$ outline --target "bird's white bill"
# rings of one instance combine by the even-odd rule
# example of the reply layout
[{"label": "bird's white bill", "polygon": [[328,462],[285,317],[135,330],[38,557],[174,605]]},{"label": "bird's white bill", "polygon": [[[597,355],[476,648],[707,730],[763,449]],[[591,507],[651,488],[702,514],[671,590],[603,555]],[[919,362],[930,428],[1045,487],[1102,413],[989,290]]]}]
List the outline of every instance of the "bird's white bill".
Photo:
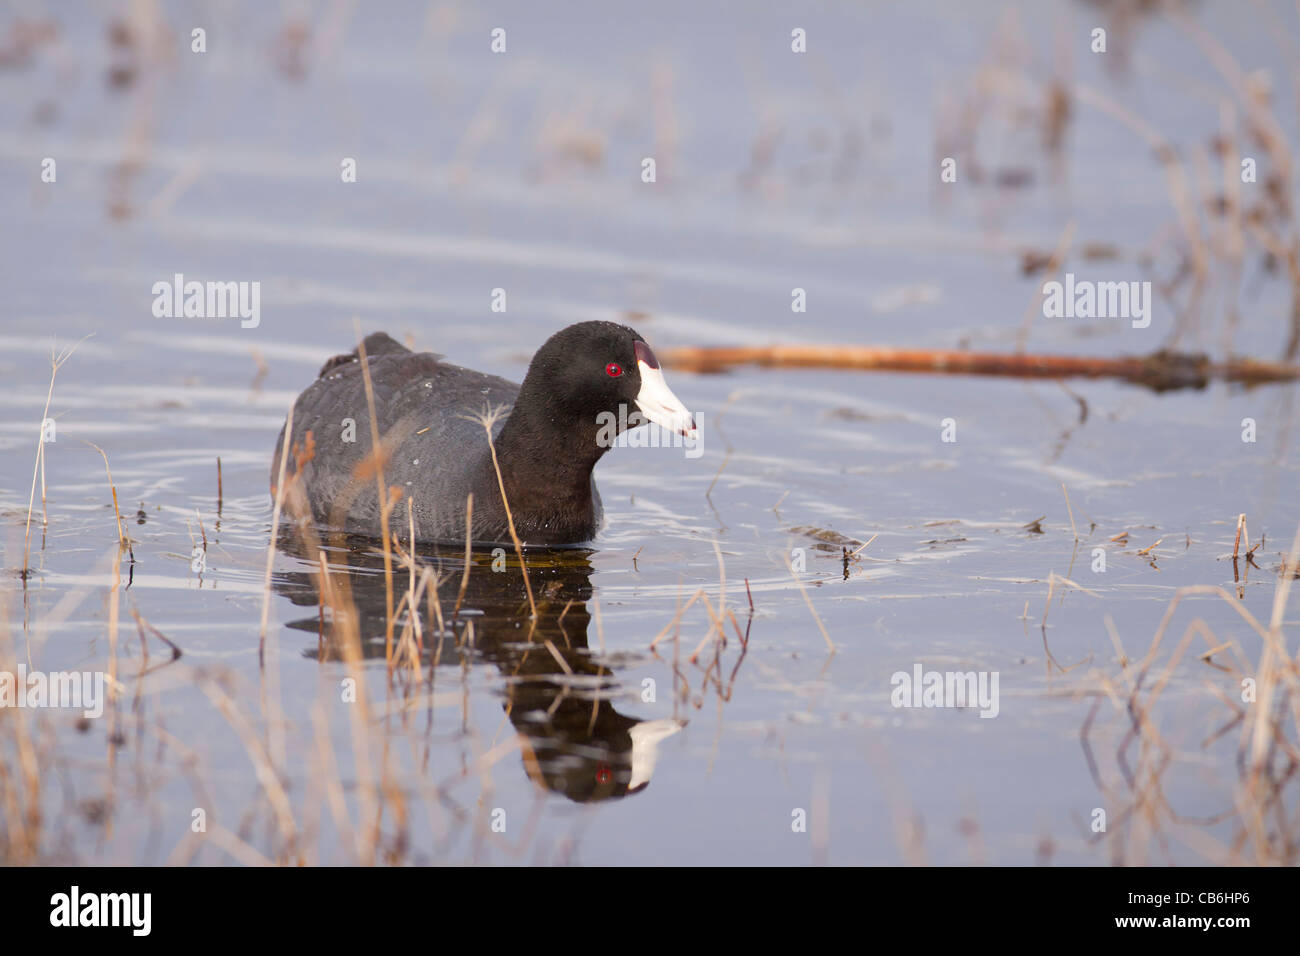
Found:
[{"label": "bird's white bill", "polygon": [[647,364],[644,360],[637,360],[641,381],[641,386],[635,400],[637,407],[648,420],[666,429],[689,438],[696,437],[696,426],[692,414],[686,409],[669,388],[660,369]]}]

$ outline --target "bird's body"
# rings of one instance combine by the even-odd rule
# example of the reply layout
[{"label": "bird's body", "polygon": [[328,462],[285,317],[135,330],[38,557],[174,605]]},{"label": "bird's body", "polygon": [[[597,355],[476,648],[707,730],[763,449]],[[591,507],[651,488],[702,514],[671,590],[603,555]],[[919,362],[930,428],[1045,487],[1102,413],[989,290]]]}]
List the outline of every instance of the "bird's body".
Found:
[{"label": "bird's body", "polygon": [[[400,493],[389,515],[392,528],[406,528],[409,507],[419,541],[465,541],[468,500],[472,494],[471,538],[478,543],[508,543],[512,540],[502,486],[517,535],[526,544],[574,544],[593,538],[603,515],[591,470],[609,445],[601,436],[599,416],[630,400],[645,406],[644,394],[663,379],[651,351],[634,331],[612,323],[590,322],[570,327],[553,337],[537,352],[523,385],[441,361],[439,354],[413,352],[381,332],[363,340],[381,446],[383,487]],[[316,521],[353,533],[378,535],[381,525],[370,423],[371,414],[359,350],[329,360],[294,405],[292,447],[285,474],[295,475],[295,463],[302,458],[301,486]],[[282,428],[270,481],[275,487],[284,435]],[[686,414],[664,385],[665,405]],[[304,454],[310,432],[312,451]]]}]

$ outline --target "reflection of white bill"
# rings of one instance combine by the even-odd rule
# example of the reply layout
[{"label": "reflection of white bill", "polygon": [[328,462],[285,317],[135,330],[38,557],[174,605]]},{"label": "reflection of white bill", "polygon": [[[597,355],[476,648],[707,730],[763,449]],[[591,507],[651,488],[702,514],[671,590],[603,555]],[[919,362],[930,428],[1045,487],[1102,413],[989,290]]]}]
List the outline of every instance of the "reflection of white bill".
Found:
[{"label": "reflection of white bill", "polygon": [[627,790],[629,794],[638,791],[647,785],[653,772],[657,758],[657,746],[660,741],[676,733],[685,726],[686,721],[675,719],[657,719],[636,724],[629,732],[632,740],[631,763],[631,775]]}]

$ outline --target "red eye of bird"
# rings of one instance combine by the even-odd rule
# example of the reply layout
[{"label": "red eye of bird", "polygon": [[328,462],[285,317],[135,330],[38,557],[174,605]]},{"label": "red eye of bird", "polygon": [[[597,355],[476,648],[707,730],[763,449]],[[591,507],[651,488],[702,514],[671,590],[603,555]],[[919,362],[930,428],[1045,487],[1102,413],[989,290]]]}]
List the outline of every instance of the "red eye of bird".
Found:
[{"label": "red eye of bird", "polygon": [[607,374],[611,377],[620,377],[623,373],[623,369],[619,364],[611,362],[607,365],[606,370]]}]

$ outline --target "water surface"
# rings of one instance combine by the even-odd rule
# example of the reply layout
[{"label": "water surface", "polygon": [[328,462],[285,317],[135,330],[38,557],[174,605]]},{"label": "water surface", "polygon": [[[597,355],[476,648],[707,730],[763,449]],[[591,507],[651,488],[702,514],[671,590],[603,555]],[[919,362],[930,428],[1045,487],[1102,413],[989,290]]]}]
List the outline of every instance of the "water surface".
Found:
[{"label": "water surface", "polygon": [[[0,508],[6,660],[45,670],[109,670],[118,692],[105,716],[82,726],[65,710],[0,715],[7,764],[28,740],[37,759],[39,826],[5,824],[9,859],[117,864],[279,862],[739,864],[1253,862],[1281,853],[1278,833],[1240,841],[1249,723],[1235,722],[1243,677],[1258,676],[1263,640],[1221,595],[1191,594],[1176,607],[1139,690],[1154,705],[1135,740],[1128,694],[1174,596],[1186,585],[1218,585],[1266,625],[1296,522],[1295,385],[1154,394],[1130,385],[743,368],[719,375],[666,374],[704,426],[705,450],[617,448],[596,469],[609,524],[588,550],[529,556],[534,618],[517,561],[477,552],[456,614],[464,556],[446,547],[421,559],[437,575],[442,627],[424,602],[419,666],[387,667],[383,560],[356,541],[328,549],[327,566],[358,607],[357,656],[322,605],[317,560],[292,535],[272,537],[271,454],[285,412],[325,359],[380,328],[473,368],[519,380],[534,349],[556,328],[589,318],[629,322],[657,347],[812,342],[1013,350],[1029,309],[1028,349],[1106,356],[1174,347],[1277,358],[1287,337],[1291,286],[1248,235],[1238,272],[1220,252],[1234,234],[1205,209],[1225,188],[1212,142],[1230,120],[1246,151],[1244,107],[1203,49],[1201,31],[1271,83],[1279,129],[1295,141],[1294,8],[1203,3],[1187,24],[1145,16],[1124,27],[1090,4],[822,4],[805,12],[669,2],[652,5],[441,4],[314,8],[300,20],[257,6],[167,5],[167,48],[111,40],[126,8],[60,19],[56,36],[0,74],[4,319],[0,334]],[[1095,280],[1153,280],[1153,323],[1043,319],[1025,252],[1050,253],[1073,222],[1068,269]],[[1182,274],[1189,252],[1165,166],[1133,126],[1075,94],[1058,150],[1044,144],[1051,84],[1118,104],[1156,129],[1183,162],[1210,257],[1199,300]],[[154,317],[152,285],[174,276],[261,283],[261,323]],[[999,710],[894,708],[891,677],[923,670],[998,673]],[[45,445],[45,514],[37,488],[29,574],[22,578],[33,456],[49,384],[49,352],[75,343],[49,403],[58,439]],[[1239,513],[1246,513],[1254,561],[1230,561]],[[121,551],[103,457],[106,453],[131,549]],[[1111,53],[1089,52],[1092,26],[1110,28]],[[958,183],[938,182],[939,159],[958,155]],[[205,25],[209,52],[190,54],[184,37]],[[1295,785],[1280,783],[1275,798],[1294,820]],[[791,28],[807,30],[808,54],[790,53]],[[641,182],[643,157],[658,157],[657,182]],[[39,181],[42,158],[57,159],[57,182]],[[507,53],[488,49],[495,26],[507,29]],[[357,159],[357,183],[340,181],[343,158]],[[807,291],[807,313],[791,313],[792,289]]]}]

